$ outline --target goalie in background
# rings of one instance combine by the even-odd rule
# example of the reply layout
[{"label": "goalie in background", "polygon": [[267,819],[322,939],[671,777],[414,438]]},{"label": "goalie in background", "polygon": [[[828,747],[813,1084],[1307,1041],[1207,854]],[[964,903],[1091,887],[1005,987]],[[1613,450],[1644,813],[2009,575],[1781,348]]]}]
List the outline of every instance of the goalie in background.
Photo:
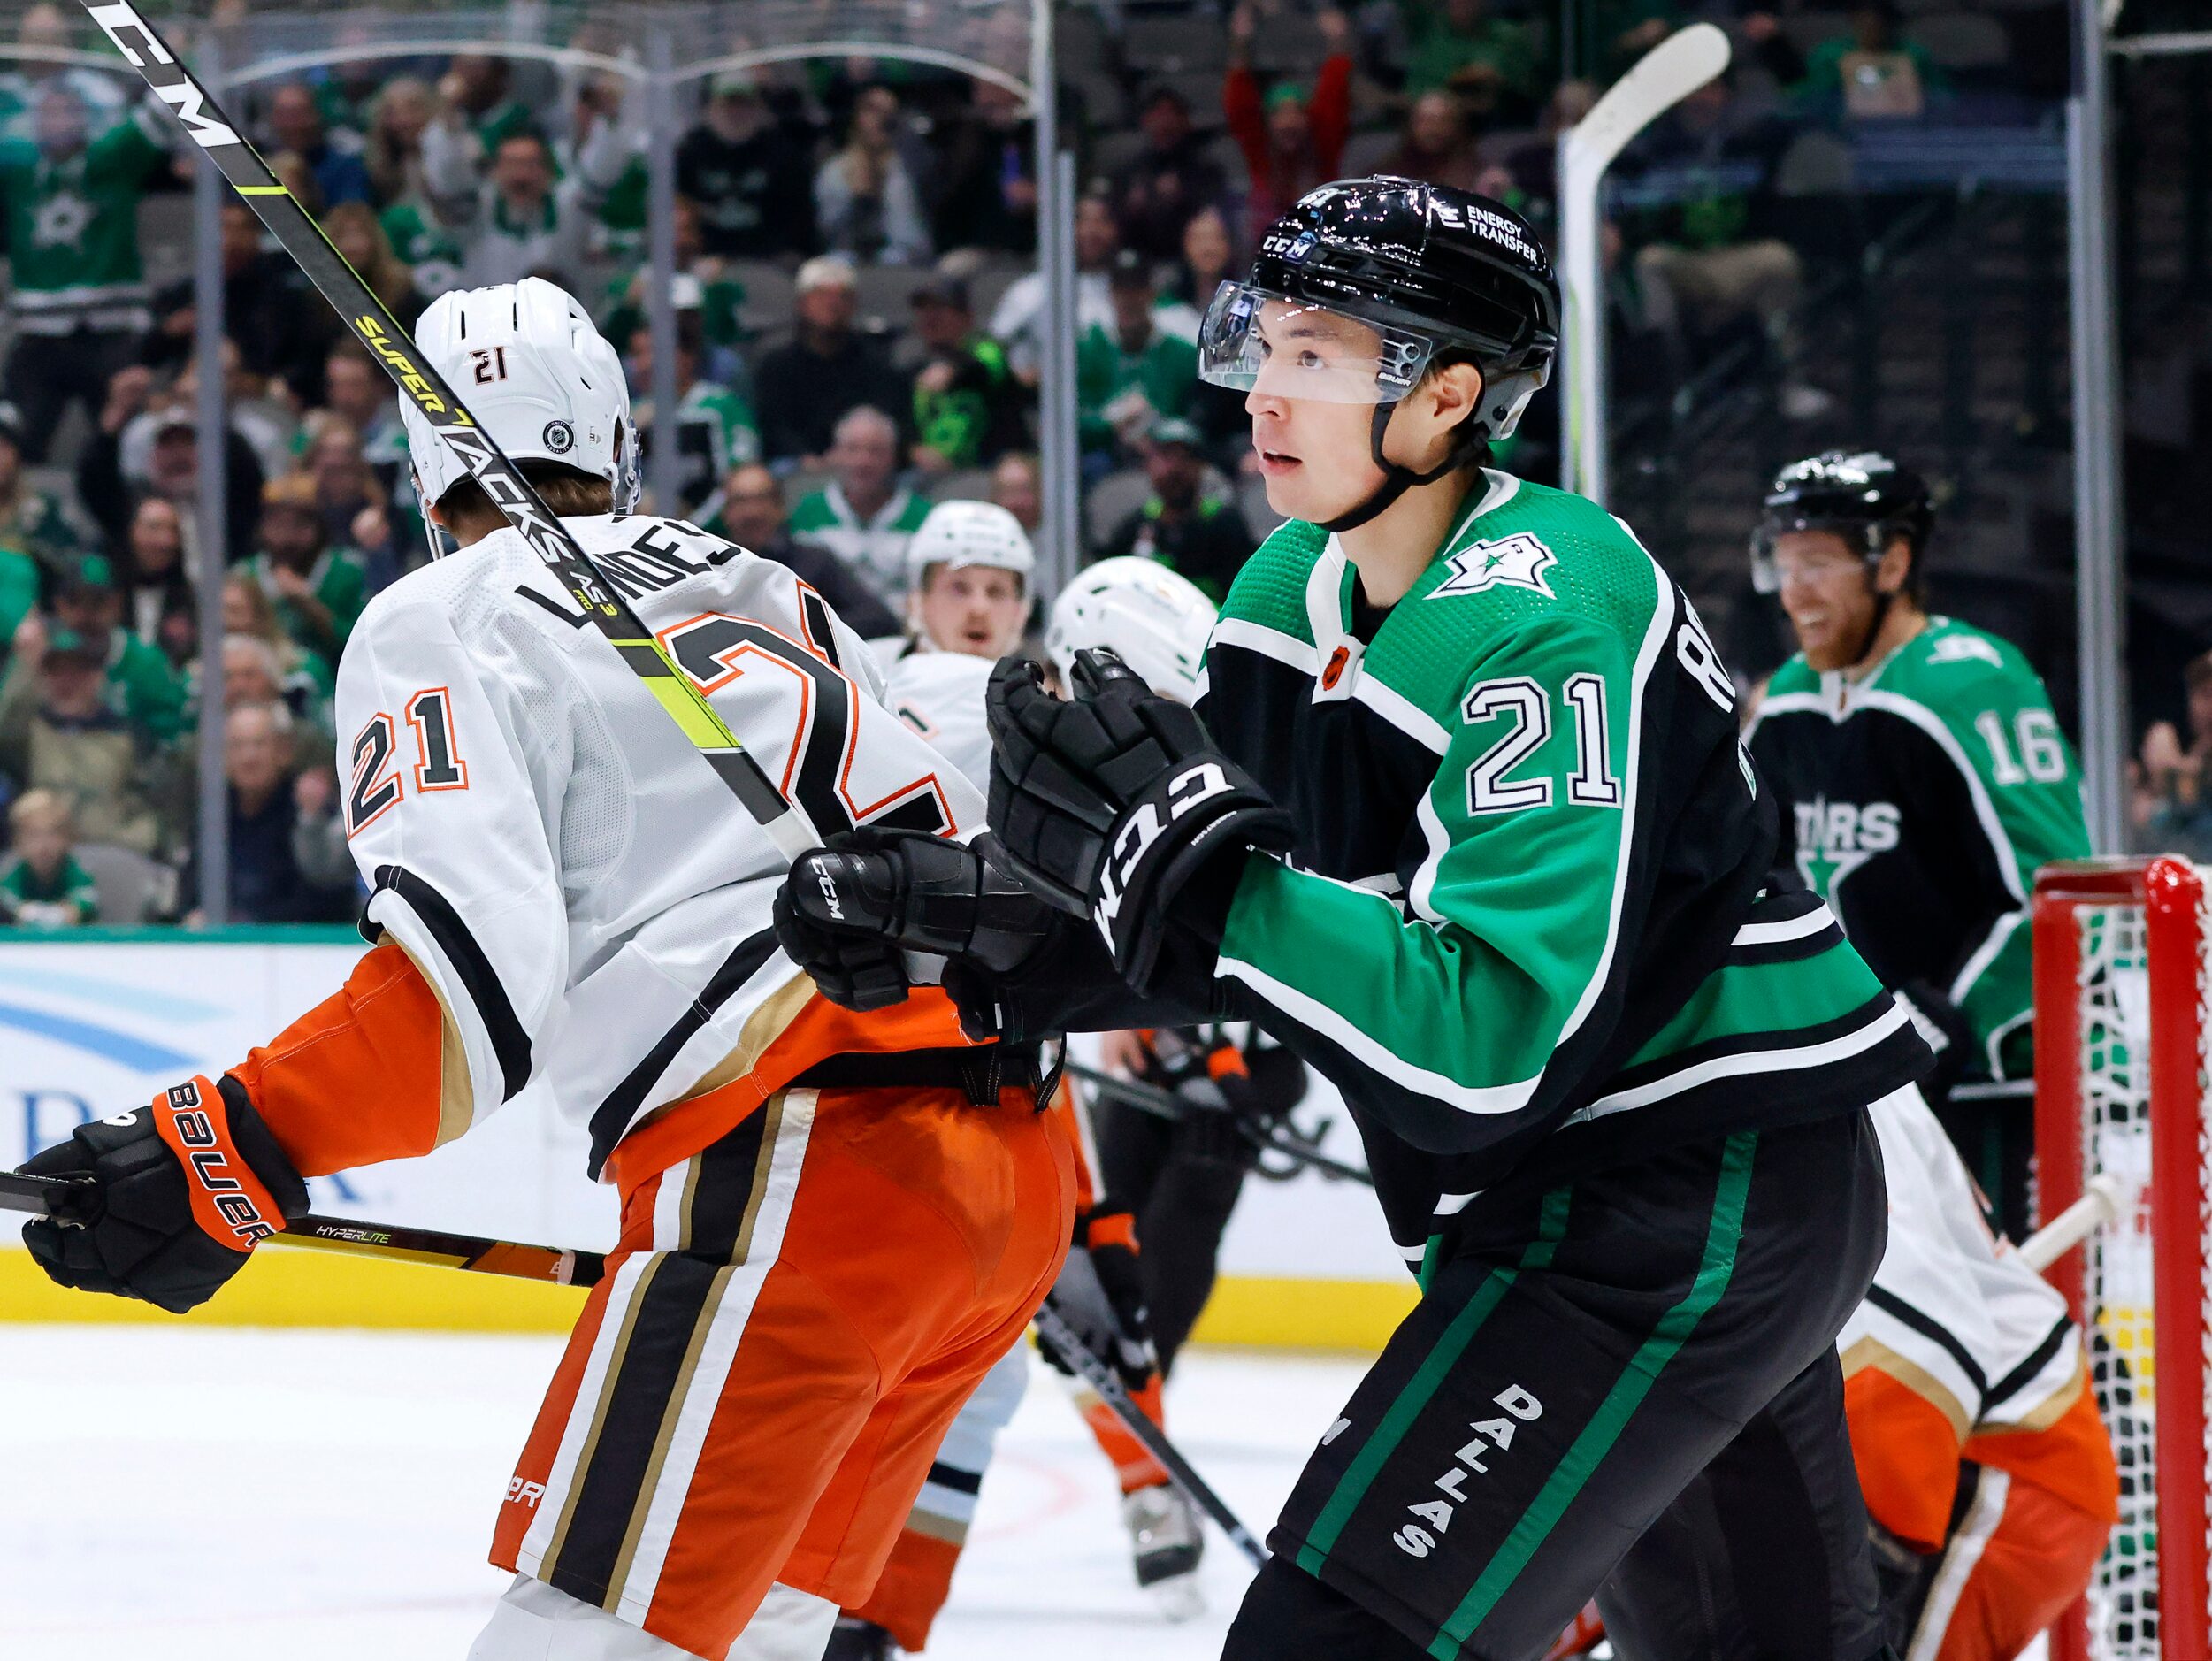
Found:
[{"label": "goalie in background", "polygon": [[1972,1182],[1933,1115],[1911,1092],[1900,1092],[1871,1108],[1888,1184],[1890,1234],[1871,1290],[1839,1336],[1853,1456],[1871,1517],[1891,1642],[1907,1661],[2008,1661],[2059,1618],[2085,1589],[2118,1519],[2118,1481],[2113,1452],[2091,1388],[2084,1338],[2060,1294],[1987,1229]]},{"label": "goalie in background", "polygon": [[1753,756],[1781,800],[1781,853],[1831,906],[1853,945],[1885,984],[1907,998],[1939,1060],[1927,1098],[2009,1235],[2025,1231],[2033,1092],[2028,897],[2040,865],[2089,855],[2078,766],[2034,670],[2009,641],[1925,609],[1925,565],[1934,516],[1927,484],[1888,455],[1829,451],[1784,468],[1769,491],[1752,550],[1755,586],[1777,595],[1801,648],[1773,677],[1744,734]]}]

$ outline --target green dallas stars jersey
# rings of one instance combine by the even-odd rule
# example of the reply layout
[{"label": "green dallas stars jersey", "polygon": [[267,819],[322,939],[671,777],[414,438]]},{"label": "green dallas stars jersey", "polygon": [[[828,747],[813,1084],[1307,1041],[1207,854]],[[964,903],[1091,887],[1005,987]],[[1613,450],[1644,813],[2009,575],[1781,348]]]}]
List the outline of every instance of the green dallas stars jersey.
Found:
[{"label": "green dallas stars jersey", "polygon": [[2090,853],[2078,767],[2037,676],[2010,644],[1956,620],[1939,616],[1857,682],[1813,670],[1797,655],[1775,674],[1746,739],[1783,804],[1785,854],[1833,905],[1852,940],[1886,984],[1920,995],[1925,987],[1957,1006],[1976,1045],[1962,1073],[1969,1080],[2023,1079],[2032,1069],[2029,1038],[2032,997],[2027,901],[2040,865]]},{"label": "green dallas stars jersey", "polygon": [[142,105],[61,163],[51,162],[31,139],[0,139],[0,195],[4,195],[7,247],[12,274],[11,302],[26,333],[67,333],[86,321],[97,328],[145,327],[149,292],[141,264],[137,226],[137,205],[149,190],[170,172],[171,157],[157,119]]},{"label": "green dallas stars jersey", "polygon": [[1299,521],[1281,527],[1243,569],[1211,641],[1200,712],[1215,738],[1294,817],[1297,842],[1289,860],[1251,857],[1231,904],[1216,974],[1237,983],[1250,1014],[1339,1085],[1362,1132],[1395,1238],[1414,1257],[1484,1190],[1597,1167],[1741,1129],[1807,1121],[1856,1108],[1918,1075],[1929,1057],[1903,1010],[1850,949],[1828,909],[1787,873],[1770,876],[1778,832],[1774,807],[1738,743],[1734,691],[1696,615],[1624,525],[1588,501],[1494,473],[1408,595],[1378,619],[1359,601],[1354,573],[1334,537]]}]

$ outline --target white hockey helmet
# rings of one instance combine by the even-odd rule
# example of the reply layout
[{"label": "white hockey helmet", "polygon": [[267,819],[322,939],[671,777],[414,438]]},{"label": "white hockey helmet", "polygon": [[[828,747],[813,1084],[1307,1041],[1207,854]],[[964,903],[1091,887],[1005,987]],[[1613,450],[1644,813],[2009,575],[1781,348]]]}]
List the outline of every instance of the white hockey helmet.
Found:
[{"label": "white hockey helmet", "polygon": [[[558,286],[535,276],[516,283],[446,293],[424,310],[416,337],[422,353],[454,388],[479,425],[512,462],[540,460],[562,463],[608,481],[617,514],[633,509],[639,494],[638,446],[624,371],[616,350],[601,335],[583,306]],[[433,505],[468,470],[410,402],[402,399],[402,414],[423,502]]]},{"label": "white hockey helmet", "polygon": [[956,499],[936,504],[907,541],[904,567],[910,593],[918,593],[931,566],[984,567],[1009,570],[1021,578],[1025,593],[1035,569],[1035,553],[1028,535],[1012,512],[993,503]]},{"label": "white hockey helmet", "polygon": [[1081,570],[1052,603],[1045,645],[1064,684],[1070,679],[1077,651],[1104,647],[1115,653],[1156,692],[1188,704],[1197,700],[1201,662],[1217,616],[1213,603],[1187,578],[1155,560],[1137,555],[1105,559]]}]

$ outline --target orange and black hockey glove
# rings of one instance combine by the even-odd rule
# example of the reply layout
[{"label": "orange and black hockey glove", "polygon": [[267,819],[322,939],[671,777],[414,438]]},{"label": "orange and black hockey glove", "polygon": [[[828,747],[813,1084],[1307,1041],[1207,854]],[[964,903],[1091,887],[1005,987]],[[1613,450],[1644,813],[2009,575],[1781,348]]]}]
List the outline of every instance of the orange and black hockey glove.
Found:
[{"label": "orange and black hockey glove", "polygon": [[21,1169],[39,1176],[85,1178],[83,1197],[67,1221],[37,1218],[24,1228],[25,1244],[50,1277],[65,1287],[137,1298],[180,1314],[204,1303],[243,1265],[254,1244],[309,1209],[305,1184],[260,1118],[241,1082],[226,1074],[218,1084],[203,1075],[164,1092],[147,1106],[78,1127],[69,1140],[34,1156]]},{"label": "orange and black hockey glove", "polygon": [[[1088,1349],[1114,1368],[1127,1389],[1134,1392],[1144,1389],[1158,1369],[1131,1213],[1109,1201],[1076,1214],[1072,1249],[1046,1303],[1072,1327]],[[1042,1353],[1059,1371],[1072,1374],[1073,1368],[1045,1344]]]}]

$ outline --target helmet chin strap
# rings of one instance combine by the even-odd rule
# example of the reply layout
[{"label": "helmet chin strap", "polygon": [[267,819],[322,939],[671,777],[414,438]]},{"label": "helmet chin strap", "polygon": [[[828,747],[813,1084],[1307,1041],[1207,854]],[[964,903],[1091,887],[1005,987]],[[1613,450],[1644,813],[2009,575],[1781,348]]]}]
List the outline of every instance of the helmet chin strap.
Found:
[{"label": "helmet chin strap", "polygon": [[1408,489],[1437,482],[1464,467],[1485,442],[1472,417],[1455,430],[1453,443],[1444,461],[1434,469],[1422,473],[1388,460],[1383,448],[1384,434],[1399,401],[1376,404],[1371,425],[1371,455],[1384,475],[1383,482],[1359,505],[1330,519],[1320,522],[1321,529],[1339,534],[1368,523],[1392,506]]}]

